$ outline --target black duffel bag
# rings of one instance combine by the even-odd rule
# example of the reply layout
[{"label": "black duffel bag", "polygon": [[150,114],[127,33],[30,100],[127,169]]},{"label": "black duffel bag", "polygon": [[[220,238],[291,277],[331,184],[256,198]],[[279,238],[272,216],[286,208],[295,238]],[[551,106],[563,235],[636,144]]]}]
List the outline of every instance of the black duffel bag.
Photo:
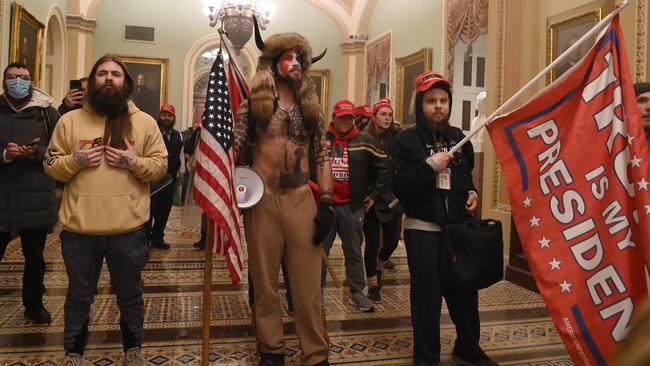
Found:
[{"label": "black duffel bag", "polygon": [[486,288],[500,281],[503,277],[503,249],[502,226],[500,221],[489,219],[479,221],[474,218],[470,218],[463,223],[447,224],[443,227],[443,243],[441,257],[441,267],[443,283],[449,288],[465,289],[469,290]]}]

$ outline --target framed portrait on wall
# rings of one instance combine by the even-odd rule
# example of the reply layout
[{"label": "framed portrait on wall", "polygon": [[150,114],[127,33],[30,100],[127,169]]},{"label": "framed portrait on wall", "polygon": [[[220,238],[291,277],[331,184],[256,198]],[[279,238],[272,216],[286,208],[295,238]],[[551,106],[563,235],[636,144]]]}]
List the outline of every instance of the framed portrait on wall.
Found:
[{"label": "framed portrait on wall", "polygon": [[323,113],[324,118],[327,120],[327,116],[329,115],[328,104],[328,98],[329,82],[330,70],[326,69],[310,69],[306,72],[314,83],[316,91]]},{"label": "framed portrait on wall", "polygon": [[138,108],[153,117],[157,119],[161,105],[167,103],[168,67],[168,59],[164,58],[154,58],[119,55],[115,55],[124,61],[131,76],[134,80],[135,86],[132,99]]},{"label": "framed portrait on wall", "polygon": [[39,85],[41,77],[41,69],[42,51],[44,32],[45,26],[41,23],[22,6],[13,1],[11,11],[12,11],[11,22],[9,62],[20,62],[26,65],[32,74],[32,79],[35,85]]},{"label": "framed portrait on wall", "polygon": [[365,49],[365,74],[366,90],[365,103],[371,104],[379,98],[388,98],[389,94],[390,71],[391,61],[391,33],[388,32],[368,42]]},{"label": "framed portrait on wall", "polygon": [[[560,14],[547,19],[547,64],[551,63],[600,21],[602,16],[602,8],[598,7],[590,10],[578,9]],[[547,77],[547,82],[552,82],[561,76],[582,59],[594,44],[596,40],[596,35],[590,40],[582,44],[568,56],[566,60],[552,70]]]},{"label": "framed portrait on wall", "polygon": [[415,81],[416,77],[427,70],[431,69],[431,48],[423,48],[418,51],[404,57],[396,58],[397,76],[396,89],[397,87],[396,99],[395,120],[400,122],[403,128],[407,127],[415,123]]}]

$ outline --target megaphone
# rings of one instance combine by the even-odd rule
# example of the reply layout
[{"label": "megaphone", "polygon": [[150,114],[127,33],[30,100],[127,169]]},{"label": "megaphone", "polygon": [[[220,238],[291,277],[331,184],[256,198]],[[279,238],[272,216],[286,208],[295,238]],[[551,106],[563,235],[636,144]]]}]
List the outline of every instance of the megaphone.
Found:
[{"label": "megaphone", "polygon": [[234,181],[236,197],[238,207],[243,209],[252,207],[260,201],[264,193],[264,184],[261,175],[252,168],[244,166],[235,167]]}]

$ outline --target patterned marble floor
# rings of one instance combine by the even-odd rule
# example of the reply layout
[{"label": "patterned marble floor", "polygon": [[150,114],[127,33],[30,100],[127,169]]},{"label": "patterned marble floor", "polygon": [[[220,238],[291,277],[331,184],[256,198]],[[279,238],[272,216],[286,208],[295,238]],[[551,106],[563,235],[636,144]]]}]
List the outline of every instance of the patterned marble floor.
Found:
[{"label": "patterned marble floor", "polygon": [[[203,253],[192,248],[191,244],[198,239],[198,230],[181,225],[180,210],[174,207],[165,238],[173,246],[169,251],[153,250],[143,274],[145,286],[145,338],[144,353],[149,365],[200,365],[201,351],[201,318],[203,271]],[[404,248],[401,244],[393,257],[396,267],[385,275],[382,302],[374,313],[363,313],[348,304],[349,293],[330,284],[325,292],[328,326],[331,341],[330,360],[334,364],[392,365],[411,365],[412,339],[409,314],[408,273]],[[19,241],[11,242],[0,269],[0,365],[59,365],[62,359],[63,306],[67,283],[57,234],[48,236],[46,248],[47,271],[45,304],[52,314],[52,324],[45,326],[34,325],[25,320],[21,303],[22,257]],[[480,292],[481,330],[481,347],[501,365],[542,366],[565,366],[574,364],[569,358],[551,321],[540,295],[504,281]],[[248,365],[257,363],[255,342],[250,324],[246,279],[239,285],[231,285],[223,260],[216,259],[213,266],[210,365]],[[100,279],[99,290],[92,308],[91,335],[85,358],[87,365],[107,366],[121,363],[122,355],[119,326],[119,311],[110,289],[108,272],[104,270]],[[449,359],[456,332],[444,306],[441,337],[443,365],[454,365]],[[288,350],[288,364],[299,365],[298,345],[293,329],[293,317],[285,311],[284,319]],[[330,259],[336,271],[343,279],[344,267],[340,245],[335,245]]]}]

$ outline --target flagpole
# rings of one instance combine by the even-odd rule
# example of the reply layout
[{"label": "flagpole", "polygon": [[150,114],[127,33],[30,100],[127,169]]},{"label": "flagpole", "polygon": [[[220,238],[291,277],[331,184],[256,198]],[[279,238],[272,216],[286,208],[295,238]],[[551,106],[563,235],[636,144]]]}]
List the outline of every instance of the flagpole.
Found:
[{"label": "flagpole", "polygon": [[531,87],[537,83],[541,79],[550,71],[570,56],[574,51],[611,21],[613,17],[620,13],[627,4],[629,0],[624,0],[618,4],[612,12],[603,19],[560,55],[550,64],[524,86],[491,114],[486,119],[484,122],[473,130],[449,151],[452,154],[456,152],[468,141],[482,129],[487,126],[490,122],[510,106]]},{"label": "flagpole", "polygon": [[202,360],[201,364],[204,366],[209,366],[209,346],[210,334],[211,312],[211,298],[212,276],[212,253],[214,237],[214,223],[208,216],[208,223],[207,223],[204,253],[204,274],[203,297],[202,331]]},{"label": "flagpole", "polygon": [[241,76],[243,75],[240,68],[237,59],[231,55],[235,54],[232,49],[232,43],[229,39],[226,32],[221,26],[218,30],[222,44],[220,44],[224,46],[229,57],[229,61],[232,65],[236,72]]}]

